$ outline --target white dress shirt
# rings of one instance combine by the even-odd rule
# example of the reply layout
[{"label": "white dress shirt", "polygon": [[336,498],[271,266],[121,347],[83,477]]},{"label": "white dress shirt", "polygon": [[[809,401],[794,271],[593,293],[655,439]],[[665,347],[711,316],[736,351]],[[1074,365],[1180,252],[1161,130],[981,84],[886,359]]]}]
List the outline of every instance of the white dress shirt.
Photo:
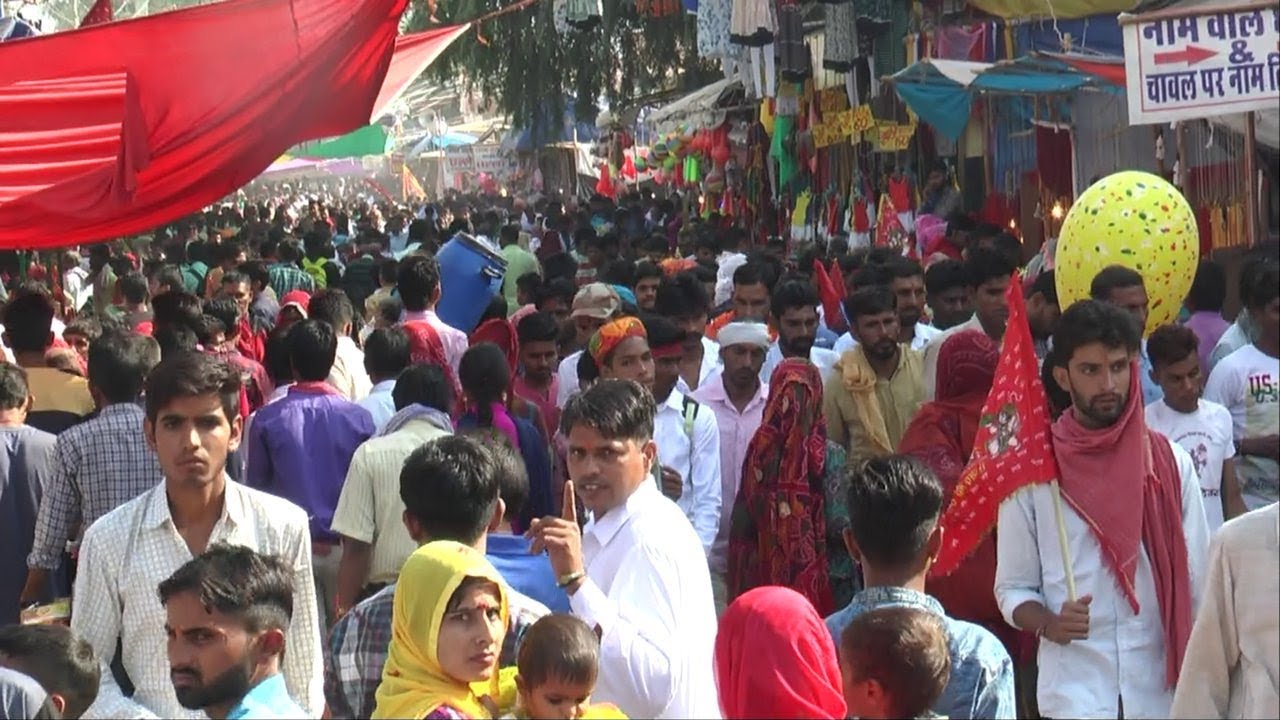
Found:
[{"label": "white dress shirt", "polygon": [[[922,350],[931,340],[944,332],[922,322],[917,322],[914,327],[914,334],[910,343],[911,350]],[[841,356],[858,345],[857,340],[853,338],[852,333],[846,332],[839,337],[833,345],[832,350]]]},{"label": "white dress shirt", "polygon": [[[722,362],[720,356],[720,347],[718,343],[703,336],[701,340],[703,351],[697,386],[701,387],[710,380],[712,376],[718,375],[718,371],[722,369]],[[689,388],[688,384],[683,377],[679,377],[676,388],[679,392],[689,395],[694,389]]]},{"label": "white dress shirt", "polygon": [[709,571],[696,534],[677,506],[661,494],[655,484],[645,480],[621,506],[587,523],[583,531],[582,547],[587,578],[569,600],[574,614],[601,631],[599,674],[593,699],[615,704],[629,717],[668,718],[721,718],[712,666],[716,624]]},{"label": "white dress shirt", "polygon": [[705,552],[709,552],[718,533],[722,507],[720,439],[715,413],[709,408],[699,405],[693,417],[692,429],[687,427],[684,408],[686,395],[674,389],[664,401],[657,406],[654,428],[654,439],[658,447],[658,462],[680,473],[682,480],[682,492],[677,504],[689,519],[703,544]]},{"label": "white dress shirt", "polygon": [[[840,355],[834,351],[814,346],[810,352],[810,361],[819,369],[824,386],[831,375]],[[774,370],[785,359],[776,340],[768,349],[760,375],[761,383],[768,384]]]},{"label": "white dress shirt", "polygon": [[395,408],[392,394],[396,383],[395,379],[381,381],[373,385],[367,396],[356,403],[366,409],[373,419],[376,429],[380,432],[395,413]]},{"label": "white dress shirt", "polygon": [[434,310],[427,310],[421,313],[405,311],[404,322],[417,321],[425,321],[437,332],[445,355],[456,376],[462,358],[469,346],[467,334],[447,324],[438,316]]},{"label": "white dress shirt", "polygon": [[924,402],[932,402],[936,397],[936,382],[938,355],[942,345],[948,338],[963,331],[975,329],[983,332],[983,328],[976,313],[970,319],[965,322],[942,331],[932,338],[924,347],[922,362],[923,362],[922,380],[924,393]]},{"label": "white dress shirt", "polygon": [[[158,584],[194,557],[171,519],[165,487],[163,483],[100,518],[84,533],[72,603],[72,629],[93,646],[102,668],[99,693],[84,718],[203,718],[204,712],[184,709],[175,697],[166,650],[165,612],[157,592]],[[226,479],[223,512],[207,542],[238,545],[280,557],[293,567],[294,604],[281,668],[290,694],[311,717],[319,717],[324,708],[321,646],[311,559],[310,532],[306,512],[292,503]],[[124,667],[136,689],[132,697],[124,697],[109,668],[119,638],[122,642]]]},{"label": "white dress shirt", "polygon": [[[1085,521],[1063,500],[1062,512],[1078,597],[1091,595],[1088,638],[1061,645],[1045,640],[1039,644],[1037,696],[1041,713],[1046,717],[1116,718],[1121,695],[1126,718],[1168,718],[1172,700],[1172,689],[1166,685],[1164,631],[1150,562],[1145,551],[1139,552],[1135,583],[1140,612],[1135,614],[1103,559],[1101,546]],[[1042,484],[1020,490],[1000,507],[997,538],[997,565],[994,591],[1002,614],[1012,626],[1014,609],[1032,600],[1057,613],[1068,598],[1066,578],[1050,486]],[[1185,450],[1170,441],[1181,480],[1182,526],[1187,547],[1193,610],[1198,605],[1208,553],[1209,533],[1194,463]]]},{"label": "white dress shirt", "polygon": [[1274,503],[1227,522],[1213,541],[1202,604],[1191,633],[1171,711],[1172,718],[1280,718],[1280,625],[1277,621],[1277,599],[1280,595],[1280,506]]},{"label": "white dress shirt", "polygon": [[560,362],[557,371],[557,392],[555,400],[558,408],[562,409],[566,406],[569,399],[579,391],[580,383],[577,370],[577,366],[583,352],[579,350],[569,355]]},{"label": "white dress shirt", "polygon": [[350,401],[355,402],[363,399],[369,394],[372,384],[364,366],[364,354],[352,338],[342,334],[337,340],[337,349],[334,363],[327,381]]},{"label": "white dress shirt", "polygon": [[722,576],[727,572],[727,549],[731,515],[741,482],[745,457],[751,440],[762,421],[762,413],[768,397],[768,384],[760,383],[755,394],[740,413],[729,397],[724,387],[722,375],[699,387],[691,396],[697,401],[707,406],[715,415],[719,432],[721,480],[721,508],[718,531],[709,556],[711,571]]}]

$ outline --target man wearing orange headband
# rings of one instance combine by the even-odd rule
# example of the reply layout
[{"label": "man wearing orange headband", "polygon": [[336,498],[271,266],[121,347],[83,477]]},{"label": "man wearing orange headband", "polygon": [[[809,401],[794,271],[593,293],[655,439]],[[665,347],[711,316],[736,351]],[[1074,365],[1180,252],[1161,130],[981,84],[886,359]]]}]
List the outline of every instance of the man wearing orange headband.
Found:
[{"label": "man wearing orange headband", "polygon": [[652,390],[654,379],[654,358],[647,341],[645,326],[638,318],[627,316],[606,323],[592,336],[587,345],[587,351],[596,362],[602,379],[626,379],[633,380]]}]

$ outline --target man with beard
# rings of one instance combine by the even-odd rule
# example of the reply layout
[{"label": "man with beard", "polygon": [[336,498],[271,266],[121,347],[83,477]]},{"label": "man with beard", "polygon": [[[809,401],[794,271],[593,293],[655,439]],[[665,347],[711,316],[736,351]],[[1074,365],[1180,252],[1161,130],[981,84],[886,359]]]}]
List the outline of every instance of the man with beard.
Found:
[{"label": "man with beard", "polygon": [[721,511],[719,528],[709,556],[713,588],[718,614],[723,614],[727,603],[726,579],[730,517],[741,481],[744,461],[749,443],[760,425],[769,390],[768,385],[760,380],[760,372],[769,343],[768,328],[762,323],[734,322],[723,327],[720,332],[720,357],[723,364],[723,372],[702,385],[691,395],[692,399],[707,407],[714,413],[719,431],[721,478]]},{"label": "man with beard", "polygon": [[293,606],[293,590],[289,568],[279,558],[260,555],[247,548],[218,544],[181,567],[158,586],[158,592],[166,613],[165,626],[170,675],[180,705],[191,710],[204,710],[212,720],[247,718],[299,718],[307,715],[289,696],[280,668]]},{"label": "man with beard", "polygon": [[[318,716],[324,707],[320,646],[308,516],[301,508],[285,500],[231,481],[226,475],[227,455],[241,444],[242,422],[238,412],[241,382],[238,372],[216,356],[184,351],[164,360],[148,375],[145,391],[144,435],[163,472],[164,482],[98,519],[84,534],[72,603],[72,630],[89,642],[103,665],[99,694],[84,717],[200,717],[199,713],[184,711],[175,693],[165,652],[164,609],[154,588],[192,558],[219,543],[235,544],[287,559],[296,596],[293,620],[286,632],[289,649],[281,664],[286,685],[310,718]],[[120,644],[122,667],[135,688],[131,696],[126,695],[107,666]]]},{"label": "man with beard", "polygon": [[[942,331],[922,322],[926,302],[925,272],[917,261],[896,255],[881,267],[866,267],[856,273],[853,282],[855,288],[864,287],[870,284],[885,284],[895,296],[899,322],[898,342],[907,345],[914,350],[921,350]],[[833,350],[842,355],[857,343],[850,331],[841,336],[833,346]],[[864,279],[868,274],[874,278],[870,283]]]},{"label": "man with beard", "polygon": [[850,464],[893,454],[907,427],[923,400],[920,354],[899,342],[899,317],[894,294],[885,286],[869,286],[855,291],[845,303],[846,311],[857,345],[842,355],[824,389],[824,413],[827,420],[829,439],[846,447]]},{"label": "man with beard", "polygon": [[1052,379],[1071,395],[1071,407],[1052,425],[1053,450],[1057,460],[1061,501],[1048,484],[1026,486],[999,507],[995,595],[1006,622],[1040,638],[1038,708],[1044,717],[1169,717],[1174,686],[1179,676],[1205,572],[1209,534],[1194,462],[1182,447],[1146,427],[1136,360],[1141,336],[1137,323],[1126,311],[1110,303],[1088,300],[1075,303],[1061,316],[1054,338]]},{"label": "man with beard", "polygon": [[825,383],[832,375],[833,368],[840,357],[836,352],[815,346],[819,322],[818,307],[820,302],[816,289],[808,282],[801,280],[788,280],[780,283],[769,301],[774,323],[778,333],[776,342],[769,347],[761,373],[761,382],[767,382],[773,371],[784,359],[796,357],[809,359],[819,369]]},{"label": "man with beard", "polygon": [[1002,342],[1009,314],[1006,291],[1016,267],[1005,255],[989,248],[976,248],[968,254],[964,265],[972,295],[974,314],[969,320],[951,328],[937,336],[924,348],[922,378],[925,402],[935,399],[936,378],[940,369],[937,362],[938,354],[945,340],[954,334],[972,329],[980,329],[998,343]]}]

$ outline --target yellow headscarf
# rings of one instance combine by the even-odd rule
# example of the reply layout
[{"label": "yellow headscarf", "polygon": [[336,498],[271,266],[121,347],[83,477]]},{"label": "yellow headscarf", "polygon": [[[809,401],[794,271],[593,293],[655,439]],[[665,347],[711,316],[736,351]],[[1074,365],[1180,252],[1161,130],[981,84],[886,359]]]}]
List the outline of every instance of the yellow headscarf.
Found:
[{"label": "yellow headscarf", "polygon": [[[377,703],[372,718],[421,718],[442,705],[448,705],[473,718],[489,718],[490,714],[471,687],[446,675],[438,661],[438,638],[448,601],[466,578],[483,578],[492,581],[499,588],[502,623],[508,626],[508,599],[500,575],[481,553],[470,547],[452,541],[437,541],[422,546],[410,556],[401,569],[394,596],[392,634],[388,657],[376,696]],[[500,674],[495,666],[490,694],[497,703],[501,694],[499,684]]]},{"label": "yellow headscarf", "polygon": [[856,415],[866,434],[866,441],[876,457],[891,454],[895,451],[888,435],[886,424],[878,398],[875,393],[877,376],[860,344],[851,350],[845,352],[835,366],[835,371],[839,373],[844,387],[852,397]]}]

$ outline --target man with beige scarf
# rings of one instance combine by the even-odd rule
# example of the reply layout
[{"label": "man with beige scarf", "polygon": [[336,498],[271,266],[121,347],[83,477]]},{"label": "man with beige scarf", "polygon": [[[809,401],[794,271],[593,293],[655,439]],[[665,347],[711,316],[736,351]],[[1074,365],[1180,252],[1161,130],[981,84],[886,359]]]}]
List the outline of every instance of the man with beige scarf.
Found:
[{"label": "man with beige scarf", "polygon": [[887,287],[871,286],[856,290],[846,301],[846,313],[857,345],[842,355],[824,389],[824,413],[827,420],[829,439],[847,448],[850,463],[892,454],[923,400],[922,365],[920,353],[898,342],[898,320],[895,297]]}]

